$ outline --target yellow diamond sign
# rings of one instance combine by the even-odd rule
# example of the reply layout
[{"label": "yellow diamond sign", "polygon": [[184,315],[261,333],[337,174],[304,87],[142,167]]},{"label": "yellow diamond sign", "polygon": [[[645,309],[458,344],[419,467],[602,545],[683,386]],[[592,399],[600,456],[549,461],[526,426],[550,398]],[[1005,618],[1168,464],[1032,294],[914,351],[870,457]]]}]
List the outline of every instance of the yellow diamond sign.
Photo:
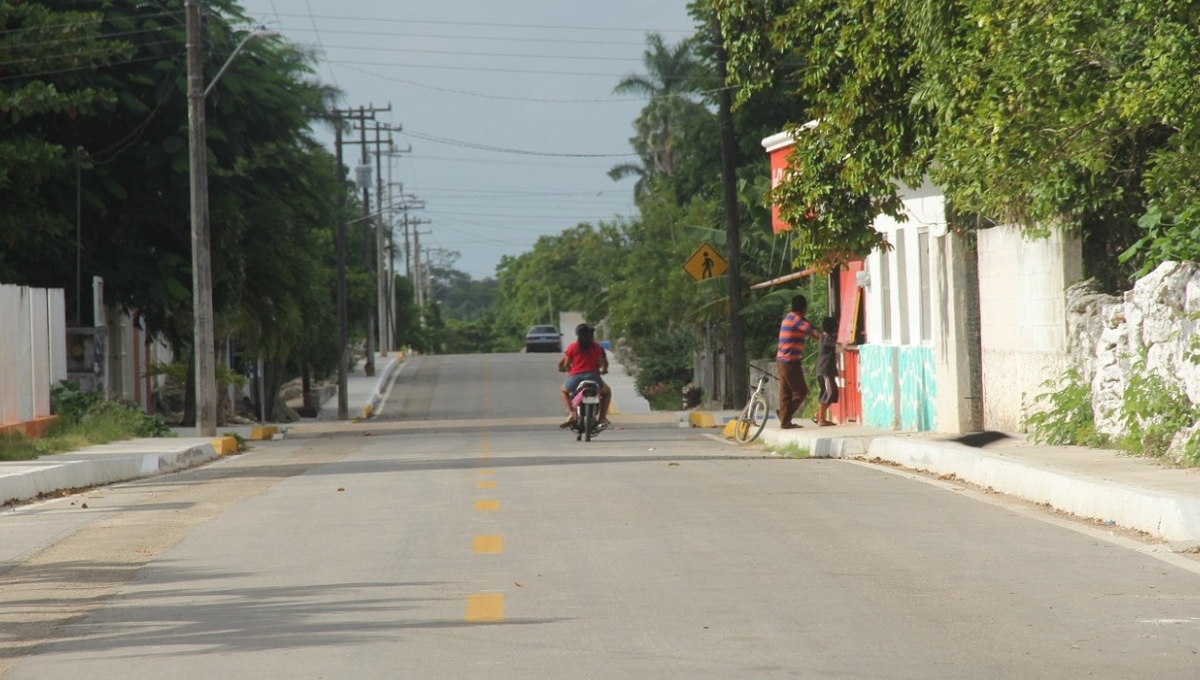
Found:
[{"label": "yellow diamond sign", "polygon": [[700,281],[721,276],[725,273],[728,267],[727,261],[708,243],[703,243],[683,265],[683,269],[696,281]]}]

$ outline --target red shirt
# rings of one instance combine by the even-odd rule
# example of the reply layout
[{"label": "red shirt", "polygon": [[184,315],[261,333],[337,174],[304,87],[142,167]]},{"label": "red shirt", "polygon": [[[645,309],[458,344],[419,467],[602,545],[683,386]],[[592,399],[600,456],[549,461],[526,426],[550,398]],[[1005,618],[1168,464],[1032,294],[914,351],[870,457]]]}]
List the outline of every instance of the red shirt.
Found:
[{"label": "red shirt", "polygon": [[599,344],[594,342],[588,350],[584,350],[579,347],[578,342],[572,342],[565,351],[569,364],[568,375],[590,372],[599,373],[599,362],[604,353],[604,348]]}]

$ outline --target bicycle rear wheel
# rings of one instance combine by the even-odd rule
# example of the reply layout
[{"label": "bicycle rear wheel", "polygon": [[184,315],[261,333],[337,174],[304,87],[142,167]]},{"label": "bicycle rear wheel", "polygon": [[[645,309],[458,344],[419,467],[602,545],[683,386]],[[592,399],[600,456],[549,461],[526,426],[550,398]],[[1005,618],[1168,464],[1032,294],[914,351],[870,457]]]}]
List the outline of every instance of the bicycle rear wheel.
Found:
[{"label": "bicycle rear wheel", "polygon": [[765,399],[760,396],[754,396],[739,416],[735,428],[734,435],[736,440],[741,443],[749,443],[758,438],[765,427],[768,416],[768,407]]}]

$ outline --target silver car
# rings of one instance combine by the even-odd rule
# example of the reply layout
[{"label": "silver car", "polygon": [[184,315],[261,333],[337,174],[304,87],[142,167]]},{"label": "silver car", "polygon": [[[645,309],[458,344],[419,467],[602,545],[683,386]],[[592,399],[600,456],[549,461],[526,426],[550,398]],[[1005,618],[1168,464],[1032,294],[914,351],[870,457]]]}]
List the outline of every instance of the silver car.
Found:
[{"label": "silver car", "polygon": [[525,336],[525,352],[562,352],[562,335],[556,327],[551,325],[534,325],[528,330]]}]

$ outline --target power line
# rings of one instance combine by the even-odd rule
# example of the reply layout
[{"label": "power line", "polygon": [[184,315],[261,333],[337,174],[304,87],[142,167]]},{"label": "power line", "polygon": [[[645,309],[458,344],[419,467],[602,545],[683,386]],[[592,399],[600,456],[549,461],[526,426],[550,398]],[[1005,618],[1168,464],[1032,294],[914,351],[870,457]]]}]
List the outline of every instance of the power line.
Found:
[{"label": "power line", "polygon": [[546,70],[499,68],[476,66],[453,66],[386,62],[357,61],[351,60],[327,60],[327,64],[368,66],[402,68],[419,68],[475,72],[514,73],[524,74],[598,77],[609,79],[620,79],[625,74],[586,72],[578,72]]},{"label": "power line", "polygon": [[[119,50],[115,45],[107,48],[91,50],[84,52],[76,52],[59,54],[34,56],[8,61],[0,61],[0,66],[8,66],[64,60],[78,59],[96,56],[109,55]],[[166,45],[179,45],[179,41],[169,40],[164,40],[145,44],[143,47],[154,47]],[[102,62],[94,66],[104,66]]]},{"label": "power line", "polygon": [[[434,20],[397,19],[377,17],[316,15],[309,14],[315,19],[321,19],[352,22],[386,23],[455,26],[469,27],[508,28],[550,30],[595,31],[608,32],[621,32],[645,34],[650,33],[671,33],[690,34],[691,31],[669,29],[661,30],[641,28],[608,27],[520,24]],[[285,13],[281,16],[291,16]]]},{"label": "power line", "polygon": [[[313,14],[311,4],[309,0],[305,0],[305,4],[308,11],[308,15],[313,27],[313,31],[316,35],[318,45],[324,53],[324,47],[320,32],[317,27],[316,18]],[[335,86],[340,87],[335,74],[332,68],[329,68],[330,75],[334,82]],[[276,13],[277,18],[280,16],[277,11]]]},{"label": "power line", "polygon": [[[101,15],[91,20],[75,22],[65,21],[34,26],[0,30],[0,37],[25,32],[48,32],[66,29],[72,29],[105,23],[108,19]],[[178,16],[182,12],[164,10],[163,12],[140,15],[136,18],[142,19],[166,16]],[[92,15],[94,12],[75,12],[74,15]],[[50,15],[54,18],[62,18],[58,16]]]},{"label": "power line", "polygon": [[428,141],[478,150],[525,155],[548,157],[583,158],[620,158],[637,157],[637,154],[598,154],[541,152],[506,148],[439,137],[421,133],[406,129],[401,134]]},{"label": "power line", "polygon": [[522,54],[502,53],[472,52],[457,50],[448,50],[405,48],[332,45],[328,48],[336,49],[364,51],[463,56],[474,57],[536,59],[570,60],[585,61],[605,61],[641,63],[642,59],[629,57],[609,57],[570,55],[546,54]]},{"label": "power line", "polygon": [[98,65],[83,65],[83,66],[17,74],[5,76],[0,76],[0,81],[7,81],[73,72],[91,70],[99,70],[103,68],[152,61],[159,61],[172,57],[183,57],[186,53],[182,50],[178,52],[140,58],[113,61]]},{"label": "power line", "polygon": [[[26,43],[0,44],[0,50],[13,49],[23,49],[65,43],[76,44],[81,41],[81,36],[69,36],[36,42]],[[131,31],[125,31],[114,33],[99,33],[86,37],[90,40],[110,40],[122,37],[154,33],[166,30],[175,30],[175,27],[161,26],[156,28]]]},{"label": "power line", "polygon": [[374,72],[343,64],[338,64],[343,68],[376,78],[407,85],[427,90],[480,98],[495,100],[561,104],[589,104],[606,103],[645,102],[651,100],[646,98],[627,98],[613,97],[602,99],[554,99],[485,94],[477,92],[435,86],[404,79],[387,76]]},{"label": "power line", "polygon": [[[516,37],[478,36],[413,33],[398,33],[385,31],[343,30],[325,28],[322,33],[329,35],[377,36],[393,39],[406,38],[444,40],[467,40],[473,42],[515,42],[524,44],[533,43],[578,45],[594,45],[606,47],[621,46],[645,46],[644,41],[623,41],[605,40],[538,38]],[[301,32],[315,32],[308,29],[291,29]]]}]

